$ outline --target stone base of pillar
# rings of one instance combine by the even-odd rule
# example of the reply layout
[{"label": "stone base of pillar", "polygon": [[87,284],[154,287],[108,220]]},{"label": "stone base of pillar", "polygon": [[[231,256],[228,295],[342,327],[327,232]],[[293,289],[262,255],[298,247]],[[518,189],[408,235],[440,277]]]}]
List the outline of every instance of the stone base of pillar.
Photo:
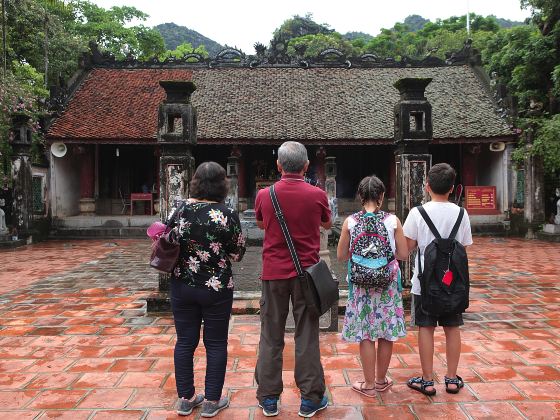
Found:
[{"label": "stone base of pillar", "polygon": [[79,202],[79,206],[80,214],[88,215],[95,214],[96,208],[96,200],[92,198],[81,198]]},{"label": "stone base of pillar", "polygon": [[239,197],[238,199],[238,203],[239,213],[241,213],[244,211],[249,209],[248,204],[248,199],[244,197]]}]

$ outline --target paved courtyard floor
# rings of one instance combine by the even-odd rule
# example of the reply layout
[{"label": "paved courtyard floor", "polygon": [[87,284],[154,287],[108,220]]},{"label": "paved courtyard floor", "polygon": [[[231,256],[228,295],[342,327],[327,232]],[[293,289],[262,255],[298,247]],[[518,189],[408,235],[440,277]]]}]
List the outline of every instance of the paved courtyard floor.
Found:
[{"label": "paved courtyard floor", "polygon": [[[157,287],[157,276],[145,265],[149,246],[145,240],[49,242],[0,253],[0,419],[147,419],[176,418],[172,406],[176,398],[172,358],[175,333],[170,316],[146,315],[144,298]],[[463,352],[459,374],[466,380],[466,386],[459,395],[446,394],[441,383],[437,385],[438,394],[432,398],[407,390],[405,379],[420,372],[415,329],[396,344],[389,374],[396,383],[391,390],[371,400],[350,391],[350,383],[361,376],[357,345],[343,343],[336,333],[321,334],[321,348],[331,407],[315,417],[324,419],[425,418],[446,418],[545,419],[560,418],[560,245],[542,242],[495,238],[477,238],[470,251],[472,280],[471,305],[463,332]],[[256,406],[253,372],[258,349],[259,319],[254,315],[237,315],[232,319],[225,391],[231,398],[231,407],[216,418],[232,419],[261,419],[263,415]],[[293,339],[288,335],[284,360],[285,390],[282,399],[280,419],[295,419],[299,398],[293,379]],[[435,367],[439,383],[445,373],[444,341],[440,331],[437,335]],[[196,385],[202,386],[205,357],[203,347],[196,352]],[[243,270],[256,270],[249,265]]]}]

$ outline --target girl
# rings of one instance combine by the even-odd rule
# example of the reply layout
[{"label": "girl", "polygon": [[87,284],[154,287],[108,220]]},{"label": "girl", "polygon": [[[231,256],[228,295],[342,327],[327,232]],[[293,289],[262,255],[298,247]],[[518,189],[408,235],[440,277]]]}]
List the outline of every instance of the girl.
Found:
[{"label": "girl", "polygon": [[343,225],[337,251],[338,261],[348,261],[349,268],[348,275],[349,295],[345,315],[342,338],[347,341],[360,343],[360,356],[362,361],[364,380],[356,382],[351,386],[353,390],[368,397],[375,397],[377,392],[387,391],[393,383],[386,375],[392,354],[393,342],[406,334],[401,289],[401,274],[397,259],[404,260],[408,257],[408,250],[401,223],[397,217],[381,210],[385,189],[383,182],[375,176],[368,176],[361,181],[358,188],[358,193],[363,209],[347,218]]}]

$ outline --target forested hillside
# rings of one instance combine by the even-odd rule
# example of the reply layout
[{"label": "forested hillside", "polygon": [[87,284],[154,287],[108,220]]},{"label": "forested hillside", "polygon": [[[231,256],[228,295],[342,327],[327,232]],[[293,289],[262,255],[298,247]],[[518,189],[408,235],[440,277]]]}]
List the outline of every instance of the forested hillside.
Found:
[{"label": "forested hillside", "polygon": [[174,23],[166,23],[155,26],[155,29],[160,33],[164,40],[165,46],[168,50],[175,50],[180,44],[189,43],[195,48],[196,48],[202,45],[211,56],[215,56],[224,47],[218,43],[206,37],[195,31],[183,26],[180,26]]}]

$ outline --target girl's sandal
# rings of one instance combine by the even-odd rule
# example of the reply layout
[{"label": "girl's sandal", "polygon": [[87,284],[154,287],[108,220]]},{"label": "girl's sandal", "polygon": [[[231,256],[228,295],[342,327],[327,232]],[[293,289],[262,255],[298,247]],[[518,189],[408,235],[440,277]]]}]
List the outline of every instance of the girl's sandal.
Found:
[{"label": "girl's sandal", "polygon": [[428,396],[432,396],[436,394],[435,388],[431,390],[425,389],[429,387],[434,387],[434,381],[427,381],[422,378],[424,377],[413,377],[407,381],[408,387],[421,393]]},{"label": "girl's sandal", "polygon": [[378,392],[382,392],[386,391],[393,385],[393,381],[392,381],[387,378],[384,378],[386,379],[382,382],[375,382],[375,390]]},{"label": "girl's sandal", "polygon": [[[459,393],[460,389],[464,387],[464,382],[462,378],[456,374],[456,378],[449,378],[446,376],[444,377],[446,390],[447,393],[455,394]],[[449,388],[449,385],[455,385],[455,387],[453,388]]]},{"label": "girl's sandal", "polygon": [[352,385],[351,389],[369,398],[375,398],[376,396],[376,388],[363,388],[365,382],[356,382]]}]

